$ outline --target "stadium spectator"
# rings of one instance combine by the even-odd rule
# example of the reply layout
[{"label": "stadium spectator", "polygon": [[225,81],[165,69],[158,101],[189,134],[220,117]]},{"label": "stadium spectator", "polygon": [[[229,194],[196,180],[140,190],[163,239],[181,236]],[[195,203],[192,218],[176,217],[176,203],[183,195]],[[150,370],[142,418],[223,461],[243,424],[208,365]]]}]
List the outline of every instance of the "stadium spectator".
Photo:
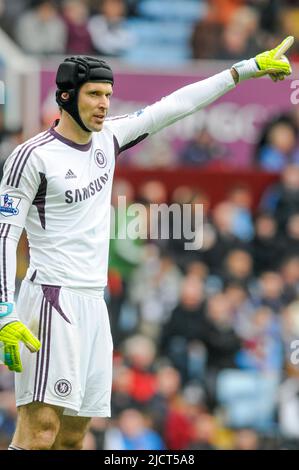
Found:
[{"label": "stadium spectator", "polygon": [[124,358],[121,358],[114,360],[114,367],[113,390],[111,406],[112,406],[112,411],[114,416],[118,416],[120,412],[128,408],[136,406],[136,403],[131,395],[133,375],[131,368],[125,364]]},{"label": "stadium spectator", "polygon": [[259,289],[255,290],[255,294],[253,297],[253,302],[256,307],[259,307],[263,306],[268,307],[274,312],[279,315],[280,311],[284,307],[286,302],[284,298],[284,286],[283,281],[281,276],[278,272],[272,271],[263,272],[259,278]]},{"label": "stadium spectator", "polygon": [[119,428],[110,428],[106,435],[105,450],[111,450],[115,449],[122,450],[163,450],[165,447],[161,438],[148,424],[146,417],[138,410],[132,408],[123,411],[120,415],[118,420]]},{"label": "stadium spectator", "polygon": [[52,0],[39,0],[38,2],[34,2],[34,7],[28,11],[24,11],[20,16],[16,24],[16,39],[19,44],[27,53],[43,55],[64,53],[66,49],[67,33],[64,23],[60,17],[55,2]]},{"label": "stadium spectator", "polygon": [[125,21],[126,11],[126,4],[124,0],[103,0],[98,3],[98,13],[91,17],[88,24],[88,27],[94,49],[97,53],[108,56],[121,56],[126,53],[127,50],[131,48],[136,44],[136,40],[133,34],[126,27]]},{"label": "stadium spectator", "polygon": [[299,212],[297,212],[292,215],[289,218],[287,222],[286,229],[286,236],[284,253],[286,257],[287,256],[293,255],[294,256],[298,255],[299,251]]},{"label": "stadium spectator", "polygon": [[225,285],[232,282],[236,282],[243,286],[244,288],[248,287],[249,289],[254,287],[253,266],[253,260],[251,254],[244,250],[236,248],[229,251],[227,255],[223,261],[222,272],[222,278]]},{"label": "stadium spectator", "polygon": [[220,42],[220,46],[217,57],[226,60],[228,60],[250,56],[256,53],[259,48],[256,40],[258,25],[258,16],[255,10],[247,6],[239,8],[234,12],[229,21],[224,28]]},{"label": "stadium spectator", "polygon": [[233,223],[235,212],[233,204],[227,201],[222,201],[213,208],[212,213],[212,224],[209,239],[209,243],[205,250],[203,259],[208,265],[213,274],[217,274],[221,273],[223,260],[231,249],[238,247],[240,244],[236,236],[233,235]]},{"label": "stadium spectator", "polygon": [[237,451],[246,450],[259,450],[260,446],[259,445],[259,436],[257,432],[255,430],[251,429],[240,429],[235,432],[233,447],[233,450],[239,450]]},{"label": "stadium spectator", "polygon": [[280,182],[266,189],[266,190],[262,197],[260,205],[262,209],[268,210],[275,218],[277,222],[279,231],[283,233],[285,232],[287,222],[292,215],[299,212],[299,166],[295,165],[287,165],[282,173]]},{"label": "stadium spectator", "polygon": [[86,5],[80,0],[65,0],[62,5],[62,13],[67,32],[66,53],[71,54],[89,54],[93,52],[93,48],[91,38],[87,27],[89,11]]},{"label": "stadium spectator", "polygon": [[[194,378],[200,381],[203,370],[203,362],[204,358],[200,349],[201,333],[202,324],[205,306],[205,299],[202,282],[194,277],[190,275],[184,279],[181,289],[180,302],[172,312],[168,320],[164,325],[161,333],[160,346],[162,355],[166,355],[181,374],[182,383],[186,383]],[[191,362],[195,352],[197,363],[192,371]]]},{"label": "stadium spectator", "polygon": [[251,240],[253,236],[253,225],[251,213],[252,199],[252,194],[250,190],[246,185],[236,184],[230,191],[227,200],[234,205],[234,212],[232,226],[232,233],[241,241],[245,243]]},{"label": "stadium spectator", "polygon": [[135,270],[130,283],[130,299],[132,303],[138,309],[139,319],[139,331],[156,340],[159,338],[161,328],[169,316],[171,311],[178,303],[182,274],[169,255],[160,255],[158,250],[153,246],[146,246],[146,254],[140,266]]},{"label": "stadium spectator", "polygon": [[242,348],[238,355],[237,362],[239,367],[245,369],[260,371],[265,373],[274,371],[280,374],[283,363],[283,355],[280,325],[280,321],[269,307],[260,307],[243,321],[242,327],[237,330],[242,339]]},{"label": "stadium spectator", "polygon": [[248,286],[244,287],[241,282],[234,281],[227,283],[223,291],[231,307],[233,313],[234,323],[237,332],[239,331],[238,329],[241,319],[245,317],[246,318],[250,315],[253,309],[250,300],[250,295],[247,287]]},{"label": "stadium spectator", "polygon": [[186,410],[186,403],[183,396],[180,375],[177,370],[166,363],[157,368],[157,387],[156,392],[148,406],[147,411],[151,418],[154,427],[162,437],[168,449],[186,449],[190,442],[192,437],[192,422],[187,415]]},{"label": "stadium spectator", "polygon": [[192,52],[192,57],[195,59],[211,59],[216,58],[219,54],[221,38],[222,29],[222,25],[218,23],[211,20],[210,21],[205,18],[195,23],[192,32],[190,41]]},{"label": "stadium spectator", "polygon": [[284,297],[288,303],[294,301],[299,295],[299,257],[297,253],[296,255],[285,258],[283,260],[280,267],[280,271],[284,284]]},{"label": "stadium spectator", "polygon": [[95,450],[102,450],[104,449],[104,445],[106,426],[106,422],[104,418],[100,417],[93,417],[91,421],[89,430],[93,437],[93,444],[95,448]]},{"label": "stadium spectator", "polygon": [[220,144],[216,143],[207,130],[203,129],[195,133],[193,139],[189,141],[181,151],[179,157],[179,163],[184,166],[194,166],[209,167],[218,160],[224,158],[227,154],[226,150]]},{"label": "stadium spectator", "polygon": [[299,150],[297,142],[298,134],[297,136],[296,130],[290,123],[277,121],[279,122],[273,124],[268,133],[265,144],[261,148],[259,152],[258,159],[260,167],[268,171],[281,171],[289,164],[299,164]]},{"label": "stadium spectator", "polygon": [[202,413],[197,416],[195,421],[193,424],[193,430],[192,443],[189,445],[188,450],[216,450],[216,446],[217,434],[218,428],[216,418],[212,415],[206,413]]},{"label": "stadium spectator", "polygon": [[223,293],[219,293],[212,296],[208,299],[207,305],[200,332],[200,336],[206,349],[206,364],[205,383],[208,391],[209,401],[211,407],[215,406],[216,402],[216,382],[219,371],[223,369],[232,369],[237,367],[236,358],[237,353],[240,349],[241,345],[241,341],[235,330],[233,310],[228,298]]},{"label": "stadium spectator", "polygon": [[157,351],[155,343],[149,338],[140,334],[132,336],[125,340],[123,347],[123,354],[125,362],[131,371],[131,376],[129,382],[129,393],[136,406],[150,402],[156,391],[157,383],[157,379],[154,370],[154,363]]},{"label": "stadium spectator", "polygon": [[207,3],[208,8],[207,17],[210,20],[216,21],[224,25],[228,24],[235,12],[244,4],[244,0],[208,0]]},{"label": "stadium spectator", "polygon": [[[277,220],[274,216],[267,212],[260,212],[257,216],[255,222],[255,234],[252,243],[252,252],[254,263],[254,271],[256,275],[260,275],[262,272],[277,269],[283,255],[283,250],[284,246],[282,237],[278,234],[278,227]],[[276,254],[275,258],[273,255],[274,251]]]}]

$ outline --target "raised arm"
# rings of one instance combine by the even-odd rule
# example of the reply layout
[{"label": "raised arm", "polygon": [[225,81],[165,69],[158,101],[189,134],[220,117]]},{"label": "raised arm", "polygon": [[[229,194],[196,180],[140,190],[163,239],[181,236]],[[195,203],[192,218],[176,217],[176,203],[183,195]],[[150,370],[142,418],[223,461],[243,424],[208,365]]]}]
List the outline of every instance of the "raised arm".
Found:
[{"label": "raised arm", "polygon": [[162,129],[183,118],[203,108],[216,100],[235,87],[238,82],[251,78],[258,77],[268,74],[275,81],[283,78],[291,73],[291,67],[284,53],[293,43],[293,37],[288,37],[275,49],[262,53],[251,59],[234,64],[230,70],[226,70],[206,79],[186,86],[163,98],[159,101],[131,115],[119,116],[115,118],[107,119],[106,126],[110,128],[114,135],[117,141],[119,149],[119,153],[131,147],[150,135],[154,134]]},{"label": "raised arm", "polygon": [[211,103],[235,87],[235,82],[230,70],[226,70],[209,78],[186,86],[163,98],[159,101],[149,106],[130,115],[107,119],[106,124],[112,131],[117,140],[119,147],[119,153],[133,146],[148,136],[153,134],[181,119],[195,112]]}]

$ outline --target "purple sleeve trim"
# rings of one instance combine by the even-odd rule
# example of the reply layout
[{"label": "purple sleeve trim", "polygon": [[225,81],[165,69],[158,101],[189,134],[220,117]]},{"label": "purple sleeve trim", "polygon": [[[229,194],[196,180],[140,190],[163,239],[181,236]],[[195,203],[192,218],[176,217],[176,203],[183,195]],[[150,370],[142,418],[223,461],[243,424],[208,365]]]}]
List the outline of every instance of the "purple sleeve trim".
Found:
[{"label": "purple sleeve trim", "polygon": [[32,275],[30,279],[31,282],[34,282],[35,279],[37,274],[37,270],[35,270]]},{"label": "purple sleeve trim", "polygon": [[6,302],[8,301],[8,297],[7,274],[7,262],[6,249],[7,237],[11,226],[8,224],[0,224],[0,252],[2,252],[2,257],[0,265],[0,301]]},{"label": "purple sleeve trim", "polygon": [[146,133],[144,134],[139,136],[139,137],[132,141],[119,148],[119,154],[124,151],[134,146],[139,143],[146,138],[149,134],[150,133]]},{"label": "purple sleeve trim", "polygon": [[119,151],[120,149],[118,141],[115,135],[113,135],[114,147],[115,156],[115,160],[116,160],[119,154]]},{"label": "purple sleeve trim", "polygon": [[45,209],[46,202],[47,184],[47,179],[44,173],[39,172],[40,177],[41,181],[36,195],[32,203],[33,206],[34,204],[37,208],[40,221],[42,228],[44,229],[46,228]]},{"label": "purple sleeve trim", "polygon": [[42,135],[38,137],[31,139],[28,143],[28,141],[23,144],[20,148],[15,158],[14,159],[7,181],[7,185],[12,186],[16,185],[16,180],[18,173],[19,168],[22,162],[23,158],[26,158],[26,152],[30,150],[34,145],[44,141],[44,139],[50,137],[48,130],[47,132],[46,132]]}]

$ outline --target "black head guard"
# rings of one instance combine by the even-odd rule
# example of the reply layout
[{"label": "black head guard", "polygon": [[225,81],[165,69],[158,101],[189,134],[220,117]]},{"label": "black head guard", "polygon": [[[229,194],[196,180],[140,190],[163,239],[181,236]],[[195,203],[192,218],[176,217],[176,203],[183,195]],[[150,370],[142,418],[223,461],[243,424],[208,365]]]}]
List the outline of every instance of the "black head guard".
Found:
[{"label": "black head guard", "polygon": [[[80,88],[85,82],[101,82],[114,84],[114,80],[112,71],[109,65],[104,60],[100,60],[92,57],[84,56],[74,56],[66,59],[59,65],[56,76],[57,91],[56,92],[56,100],[59,106],[68,112],[80,126],[84,130],[90,132],[90,130],[84,124],[81,119],[78,108],[78,96]],[[66,99],[61,96],[66,91],[70,96]]]}]

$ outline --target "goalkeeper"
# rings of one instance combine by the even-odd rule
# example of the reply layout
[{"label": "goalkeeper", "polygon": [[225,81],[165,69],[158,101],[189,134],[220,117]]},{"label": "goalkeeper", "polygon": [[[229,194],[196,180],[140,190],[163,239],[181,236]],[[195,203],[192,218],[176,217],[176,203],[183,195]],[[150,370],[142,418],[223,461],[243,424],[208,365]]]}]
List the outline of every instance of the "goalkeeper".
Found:
[{"label": "goalkeeper", "polygon": [[[10,449],[80,449],[91,416],[110,417],[110,406],[112,371],[112,343],[107,311],[103,297],[107,277],[110,219],[110,195],[116,155],[169,125],[193,113],[216,100],[244,80],[268,74],[273,81],[282,80],[291,73],[291,66],[284,54],[293,43],[293,37],[288,37],[275,49],[259,54],[255,58],[236,63],[231,68],[209,78],[181,88],[160,101],[133,114],[105,120],[108,112],[114,83],[112,70],[106,62],[93,58],[76,56],[66,59],[58,68],[56,79],[57,88],[56,97],[62,117],[47,131],[19,146],[6,161],[0,192],[0,340],[4,345],[4,362],[16,375],[16,401],[18,409],[17,427]],[[22,284],[16,309],[14,302],[16,263],[16,248],[24,226],[26,229],[30,246],[30,266]]]}]

